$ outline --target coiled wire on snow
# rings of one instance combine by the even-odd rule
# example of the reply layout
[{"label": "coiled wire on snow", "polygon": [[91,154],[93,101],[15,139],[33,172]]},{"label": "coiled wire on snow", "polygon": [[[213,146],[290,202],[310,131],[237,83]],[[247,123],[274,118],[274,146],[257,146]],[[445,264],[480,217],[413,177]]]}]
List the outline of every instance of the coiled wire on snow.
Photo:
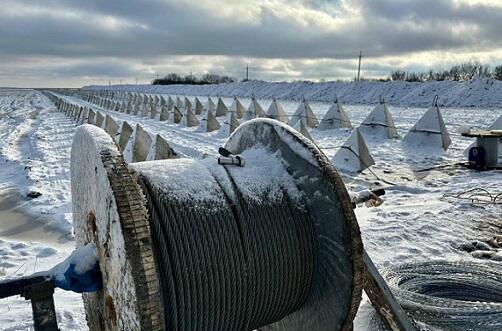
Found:
[{"label": "coiled wire on snow", "polygon": [[443,330],[461,330],[498,331],[502,330],[502,273],[499,265],[487,263],[434,261],[404,264],[386,269],[383,274],[394,294],[402,306],[413,319]]},{"label": "coiled wire on snow", "polygon": [[285,190],[282,201],[257,203],[243,198],[229,174],[233,187],[231,193],[222,188],[227,204],[224,208],[175,200],[166,192],[159,190],[144,177],[139,178],[149,206],[152,237],[158,268],[165,315],[166,330],[199,331],[237,331],[252,330],[277,321],[299,308],[307,298],[313,283],[316,262],[313,224],[305,211],[293,204]]}]

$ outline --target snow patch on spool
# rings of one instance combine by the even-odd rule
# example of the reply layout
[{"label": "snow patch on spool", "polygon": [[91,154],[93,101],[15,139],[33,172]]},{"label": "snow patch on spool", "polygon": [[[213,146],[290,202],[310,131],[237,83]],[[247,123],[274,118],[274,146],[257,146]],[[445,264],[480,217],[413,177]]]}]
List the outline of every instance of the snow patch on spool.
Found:
[{"label": "snow patch on spool", "polygon": [[318,147],[305,137],[297,133],[293,135],[291,129],[285,124],[275,120],[262,118],[251,120],[240,125],[239,130],[236,130],[226,142],[225,146],[230,152],[237,153],[247,147],[245,146],[253,146],[259,143],[266,145],[271,143],[270,141],[274,136],[273,132],[274,130],[278,137],[298,154],[302,159],[319,168],[319,162],[312,157],[312,152],[305,148],[305,144],[311,149],[317,150],[320,154]]},{"label": "snow patch on spool", "polygon": [[[219,191],[219,187],[214,178],[208,170],[200,161],[180,158],[175,160],[160,160],[129,164],[129,168],[148,178],[149,182],[160,189],[162,191],[169,192],[169,199],[175,199],[181,202],[189,200],[193,200],[201,202],[210,202],[203,205],[211,205],[215,208],[219,208],[226,205],[226,201],[222,199]],[[210,162],[217,164],[213,157]]]},{"label": "snow patch on spool", "polygon": [[[259,204],[281,202],[284,198],[285,193],[291,198],[295,204],[300,205],[304,194],[299,191],[296,182],[286,169],[289,166],[285,162],[279,151],[272,152],[265,146],[255,146],[255,148],[244,150],[240,155],[246,162],[243,167],[226,167],[235,183],[239,188],[240,192],[246,200],[252,200]],[[214,159],[209,158],[202,161],[211,169],[213,173],[217,173],[217,168],[223,167],[217,164]],[[228,187],[226,191],[232,191],[232,187]]]}]

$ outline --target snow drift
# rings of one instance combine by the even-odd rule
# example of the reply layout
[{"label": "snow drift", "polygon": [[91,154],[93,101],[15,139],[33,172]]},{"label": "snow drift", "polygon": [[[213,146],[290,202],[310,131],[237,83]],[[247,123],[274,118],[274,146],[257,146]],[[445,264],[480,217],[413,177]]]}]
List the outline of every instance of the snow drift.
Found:
[{"label": "snow drift", "polygon": [[273,98],[300,101],[305,98],[312,102],[334,102],[337,97],[345,104],[377,104],[382,95],[390,105],[417,107],[427,107],[436,94],[440,96],[439,106],[448,107],[502,107],[502,81],[487,79],[475,79],[470,81],[462,82],[449,81],[417,82],[394,81],[384,82],[369,81],[349,82],[327,82],[323,83],[303,82],[283,82],[275,83],[255,80],[251,81],[212,85],[127,85],[97,86],[85,87],[92,89],[109,89],[150,93],[178,95],[242,97]]}]

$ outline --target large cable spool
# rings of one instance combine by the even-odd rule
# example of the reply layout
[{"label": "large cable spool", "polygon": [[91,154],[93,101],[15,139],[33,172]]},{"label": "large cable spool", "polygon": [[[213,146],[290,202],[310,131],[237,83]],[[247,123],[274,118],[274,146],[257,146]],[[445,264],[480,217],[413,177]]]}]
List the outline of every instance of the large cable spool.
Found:
[{"label": "large cable spool", "polygon": [[[98,330],[97,324],[104,326],[103,330],[263,330],[350,330],[361,298],[363,265],[360,233],[345,186],[327,158],[316,146],[286,126],[274,120],[258,119],[242,124],[227,141],[224,147],[233,154],[239,154],[247,161],[243,167],[218,165],[214,158],[202,160],[180,159],[132,163],[127,171],[121,154],[113,141],[100,129],[83,126],[77,130],[72,153],[72,188],[76,234],[79,244],[96,241],[103,278],[103,290],[94,295],[86,295],[85,304],[91,330]],[[117,283],[111,282],[115,277],[129,279],[120,288],[127,286],[127,295],[111,290]],[[115,304],[116,324],[107,323],[107,299]],[[151,259],[145,259],[139,252],[155,258],[155,274],[145,272],[150,278],[135,274],[139,270],[152,271]],[[117,210],[126,208],[138,210],[130,214],[138,216],[131,221]],[[114,257],[123,263],[115,268],[107,267]],[[140,238],[130,234],[144,233],[145,228],[151,235]],[[89,222],[88,215],[94,213],[96,222]],[[148,307],[138,300],[148,297]],[[152,321],[144,317],[152,313]],[[113,184],[124,180],[124,185]]]}]

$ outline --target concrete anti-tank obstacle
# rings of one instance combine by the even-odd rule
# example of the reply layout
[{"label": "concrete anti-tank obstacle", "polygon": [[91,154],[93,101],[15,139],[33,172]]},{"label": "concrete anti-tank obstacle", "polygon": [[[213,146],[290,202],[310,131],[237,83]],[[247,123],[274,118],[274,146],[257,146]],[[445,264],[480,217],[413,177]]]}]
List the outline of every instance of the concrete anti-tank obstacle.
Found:
[{"label": "concrete anti-tank obstacle", "polygon": [[314,128],[318,126],[319,122],[305,98],[304,97],[301,103],[295,112],[292,116],[289,121],[289,126],[295,127],[298,121],[301,121],[303,126],[308,126],[306,127]]},{"label": "concrete anti-tank obstacle", "polygon": [[266,114],[266,117],[277,120],[284,123],[288,124],[288,117],[284,110],[282,106],[276,99],[277,98],[273,98],[272,102],[269,107]]},{"label": "concrete anti-tank obstacle", "polygon": [[185,113],[183,116],[181,120],[180,125],[186,127],[194,127],[199,125],[199,121],[195,115],[193,113],[191,109],[187,108],[185,109]]},{"label": "concrete anti-tank obstacle", "polygon": [[96,119],[95,124],[97,127],[103,128],[105,118],[101,112],[97,111],[96,115]]},{"label": "concrete anti-tank obstacle", "polygon": [[133,104],[130,100],[130,102],[128,102],[126,108],[125,113],[130,114],[132,113],[133,109]]},{"label": "concrete anti-tank obstacle", "polygon": [[141,162],[146,160],[153,142],[151,137],[149,133],[145,130],[138,124],[136,126],[136,132],[134,140],[132,162]]},{"label": "concrete anti-tank obstacle", "polygon": [[183,116],[183,115],[177,106],[174,106],[173,115],[173,122],[174,124],[178,124],[180,123]]},{"label": "concrete anti-tank obstacle", "polygon": [[160,121],[168,121],[169,117],[169,111],[167,105],[165,105],[161,107],[160,115],[159,120]]},{"label": "concrete anti-tank obstacle", "polygon": [[138,115],[141,113],[141,106],[139,102],[138,102],[134,104],[134,106],[132,114],[137,116]]},{"label": "concrete anti-tank obstacle", "polygon": [[446,151],[452,142],[448,131],[446,127],[438,105],[438,99],[437,95],[434,99],[433,104],[408,132],[403,141],[409,144],[425,147],[441,147]]},{"label": "concrete anti-tank obstacle", "polygon": [[358,128],[355,128],[345,143],[339,149],[335,154],[332,159],[333,164],[338,168],[352,172],[360,172],[375,164],[374,160],[365,142],[365,141]]},{"label": "concrete anti-tank obstacle", "polygon": [[165,100],[164,96],[160,96],[160,106],[165,106],[167,105],[166,98]]},{"label": "concrete anti-tank obstacle", "polygon": [[227,116],[225,115],[228,113],[228,109],[227,107],[221,98],[220,96],[218,99],[215,115],[217,117]]},{"label": "concrete anti-tank obstacle", "polygon": [[243,117],[246,110],[245,108],[237,97],[234,97],[234,99],[230,107],[229,112],[234,112],[236,115],[238,119],[241,119]]},{"label": "concrete anti-tank obstacle", "polygon": [[309,140],[314,141],[307,127],[302,120],[298,120],[296,124],[292,126],[293,128],[299,132],[304,136],[309,139]]},{"label": "concrete anti-tank obstacle", "polygon": [[178,157],[177,153],[173,150],[165,139],[158,134],[157,133],[155,143],[154,160],[170,159]]},{"label": "concrete anti-tank obstacle", "polygon": [[346,128],[353,128],[349,118],[342,105],[338,98],[328,110],[321,121],[318,127],[319,130],[324,130]]},{"label": "concrete anti-tank obstacle", "polygon": [[200,115],[204,110],[204,106],[203,105],[197,97],[195,99],[195,113],[196,115]]},{"label": "concrete anti-tank obstacle", "polygon": [[200,124],[197,130],[197,131],[202,132],[211,132],[220,129],[221,125],[220,124],[216,119],[212,112],[213,111],[206,110],[202,115],[200,120]]},{"label": "concrete anti-tank obstacle", "polygon": [[80,124],[84,124],[88,123],[89,111],[91,110],[87,107],[85,107],[83,113],[82,118],[81,116]]},{"label": "concrete anti-tank obstacle", "polygon": [[184,105],[182,100],[178,97],[180,96],[176,96],[176,102],[175,106],[179,109],[182,109]]},{"label": "concrete anti-tank obstacle", "polygon": [[89,124],[95,124],[95,118],[96,116],[94,110],[90,109],[89,112],[87,122]]},{"label": "concrete anti-tank obstacle", "polygon": [[191,111],[192,107],[192,104],[188,98],[186,97],[184,97],[184,106],[186,109],[190,109]]},{"label": "concrete anti-tank obstacle", "polygon": [[80,119],[82,115],[83,111],[83,107],[81,106],[79,107],[78,108],[78,109],[76,113],[75,120],[78,124],[80,121]]},{"label": "concrete anti-tank obstacle", "polygon": [[149,103],[144,103],[141,108],[141,112],[140,116],[143,117],[149,117],[150,109],[148,108],[150,108],[148,104]]},{"label": "concrete anti-tank obstacle", "polygon": [[150,118],[153,119],[157,119],[158,115],[157,105],[156,107],[156,105],[152,105],[151,108]]},{"label": "concrete anti-tank obstacle", "polygon": [[380,102],[370,113],[363,121],[360,126],[360,129],[362,133],[381,136],[391,139],[398,138],[398,134],[392,117],[386,105],[385,100],[381,98]]},{"label": "concrete anti-tank obstacle", "polygon": [[111,116],[107,115],[106,114],[105,123],[105,131],[112,137],[116,140],[116,138],[118,131],[119,127],[117,123]]},{"label": "concrete anti-tank obstacle", "polygon": [[123,152],[124,152],[128,142],[131,137],[134,130],[133,129],[128,123],[129,122],[124,121],[121,127],[119,140],[118,145],[122,153]]},{"label": "concrete anti-tank obstacle", "polygon": [[236,112],[228,112],[225,118],[225,120],[218,133],[223,136],[227,137],[235,131],[240,124],[237,118]]},{"label": "concrete anti-tank obstacle", "polygon": [[172,110],[175,104],[171,96],[168,96],[167,105],[168,110]]}]

